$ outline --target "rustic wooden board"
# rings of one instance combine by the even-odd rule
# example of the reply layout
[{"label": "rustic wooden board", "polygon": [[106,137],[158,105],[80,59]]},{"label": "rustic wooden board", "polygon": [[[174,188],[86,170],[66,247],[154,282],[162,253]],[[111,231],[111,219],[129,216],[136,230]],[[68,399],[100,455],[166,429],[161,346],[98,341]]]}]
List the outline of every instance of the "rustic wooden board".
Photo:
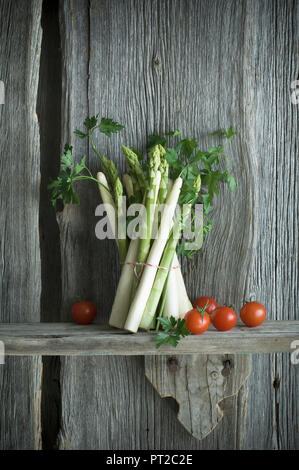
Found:
[{"label": "rustic wooden board", "polygon": [[155,356],[145,363],[147,377],[162,398],[167,397],[174,397],[179,406],[178,419],[191,435],[199,440],[203,439],[214,430],[223,417],[223,412],[219,403],[224,399],[237,394],[248,378],[250,371],[250,363],[245,355],[226,356],[225,361],[220,355],[202,357],[200,354],[179,356],[168,357]]},{"label": "rustic wooden board", "polygon": [[[232,146],[231,166],[240,185],[235,196],[225,192],[218,202],[213,217],[217,222],[207,240],[203,255],[194,262],[182,263],[191,296],[207,293],[213,294],[222,302],[234,302],[239,308],[244,298],[254,292],[271,310],[275,298],[275,311],[279,311],[282,292],[289,291],[292,306],[290,318],[295,319],[294,298],[298,273],[292,258],[286,263],[284,240],[288,236],[289,252],[296,254],[297,246],[295,214],[295,146],[297,110],[291,108],[288,86],[298,75],[295,58],[297,5],[290,1],[190,1],[106,1],[89,3],[78,0],[61,2],[60,10],[63,60],[63,84],[62,139],[74,143],[71,133],[88,114],[108,115],[126,124],[126,131],[110,140],[100,136],[96,143],[124,169],[124,163],[120,151],[120,143],[144,147],[146,135],[152,132],[180,128],[201,138],[203,146],[209,145],[208,134],[217,128],[232,124],[238,130],[238,137]],[[277,417],[285,425],[279,446],[294,448],[299,445],[295,433],[297,417],[287,420],[282,413],[285,407],[296,406],[297,374],[283,362],[284,380],[283,406],[278,403],[279,391],[272,386],[277,359],[254,361],[250,385],[253,390],[260,389],[258,397],[243,386],[240,393],[221,402],[224,417],[213,433],[199,443],[176,422],[176,406],[169,400],[162,401],[144,381],[140,369],[143,359],[107,358],[65,358],[61,363],[62,416],[59,443],[60,448],[234,448],[277,448]],[[59,216],[62,258],[63,299],[62,320],[68,319],[70,305],[77,295],[96,299],[101,313],[99,321],[107,321],[119,271],[114,243],[95,241],[93,233],[95,223],[94,210],[98,200],[97,189],[88,186],[80,188],[81,204],[80,208],[66,208]],[[76,141],[76,155],[87,154],[90,166],[98,169],[97,161],[82,141]],[[257,262],[251,276],[258,222],[262,228]],[[80,412],[80,404],[88,392],[90,408]],[[86,390],[86,372],[97,394]],[[248,404],[249,428],[243,423]],[[281,169],[277,180],[276,169]],[[113,403],[109,391],[113,390]],[[260,422],[261,409],[264,419]]]},{"label": "rustic wooden board", "polygon": [[[255,328],[248,328],[239,324],[231,332],[220,332],[214,329],[210,329],[203,336],[190,336],[182,340],[175,349],[170,345],[165,345],[157,350],[154,339],[155,333],[145,333],[131,334],[120,330],[116,330],[104,325],[90,325],[82,326],[71,323],[0,324],[0,340],[5,344],[5,355],[48,355],[52,356],[59,355],[116,355],[120,356],[127,355],[158,355],[173,354],[177,355],[184,354],[219,354],[252,353],[292,352],[292,343],[299,340],[299,321],[278,321],[270,322],[266,321],[262,326]],[[165,359],[161,359],[163,371]],[[237,366],[234,370],[235,376],[238,371]],[[155,374],[162,374],[158,370]],[[198,359],[195,364],[198,368]],[[153,360],[158,362],[157,357]]]},{"label": "rustic wooden board", "polygon": [[[258,37],[253,48],[256,76],[254,96],[254,124],[252,128],[255,138],[255,151],[258,156],[258,188],[260,209],[259,214],[259,233],[256,259],[252,273],[252,294],[266,304],[272,319],[298,319],[298,243],[298,141],[299,107],[291,103],[291,83],[299,77],[298,45],[299,41],[299,2],[286,1],[284,2],[268,0],[264,2],[252,2],[250,10],[253,33]],[[299,449],[299,410],[298,406],[299,384],[299,366],[291,365],[289,354],[268,356],[255,356],[252,373],[249,379],[249,387],[255,387],[256,394],[249,393],[248,402],[248,428],[244,446],[248,448],[267,449]],[[262,426],[258,432],[253,431],[262,420]]]},{"label": "rustic wooden board", "polygon": [[[0,151],[1,158],[0,185],[1,191],[0,206],[0,322],[40,321],[40,297],[41,291],[39,233],[39,133],[36,109],[41,38],[40,18],[42,0],[17,1],[3,0],[0,3],[0,79],[5,83],[5,104],[0,106],[0,124],[1,128]],[[42,366],[40,356],[30,358],[7,358],[5,365],[0,365],[0,398],[2,405],[0,409],[0,449],[38,449],[41,445],[40,407]]]}]

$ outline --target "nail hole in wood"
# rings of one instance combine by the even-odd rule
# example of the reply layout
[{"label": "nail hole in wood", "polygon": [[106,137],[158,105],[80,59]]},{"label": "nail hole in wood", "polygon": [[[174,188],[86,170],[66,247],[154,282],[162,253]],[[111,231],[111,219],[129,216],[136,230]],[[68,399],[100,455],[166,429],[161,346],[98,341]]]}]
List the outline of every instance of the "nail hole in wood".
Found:
[{"label": "nail hole in wood", "polygon": [[231,371],[232,365],[230,360],[225,360],[223,363],[224,367],[221,372],[224,377],[228,377],[229,376]]},{"label": "nail hole in wood", "polygon": [[212,371],[211,374],[211,378],[215,380],[218,378],[219,374],[217,371]]}]

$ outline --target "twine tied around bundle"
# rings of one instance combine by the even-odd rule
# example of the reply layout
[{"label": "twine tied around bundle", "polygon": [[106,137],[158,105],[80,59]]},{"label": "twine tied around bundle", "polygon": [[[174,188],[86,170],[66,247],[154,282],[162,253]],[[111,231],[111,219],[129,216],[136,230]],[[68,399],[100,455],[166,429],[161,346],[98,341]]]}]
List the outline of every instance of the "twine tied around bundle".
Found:
[{"label": "twine tied around bundle", "polygon": [[158,265],[150,264],[152,263],[133,262],[128,262],[124,261],[126,262],[121,262],[122,265],[126,264],[129,265],[133,266],[133,270],[136,278],[138,282],[140,280],[142,273],[137,273],[137,269],[136,271],[137,266],[143,266],[143,267],[147,266],[152,267],[157,269],[161,269],[169,271],[182,268],[181,267],[180,265],[179,265],[168,267]]}]

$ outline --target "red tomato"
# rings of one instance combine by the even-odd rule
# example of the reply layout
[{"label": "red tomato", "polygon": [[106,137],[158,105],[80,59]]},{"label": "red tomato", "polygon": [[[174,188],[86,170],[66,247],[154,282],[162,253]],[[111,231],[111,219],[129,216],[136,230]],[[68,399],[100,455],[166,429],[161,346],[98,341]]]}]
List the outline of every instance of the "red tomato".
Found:
[{"label": "red tomato", "polygon": [[210,314],[211,314],[213,310],[214,310],[219,306],[217,302],[213,298],[205,296],[198,298],[194,301],[193,305],[195,309],[197,307],[201,309],[203,309],[207,304],[207,308],[205,309],[205,313]]},{"label": "red tomato", "polygon": [[202,315],[196,308],[191,310],[185,315],[186,325],[186,327],[191,333],[195,335],[204,333],[208,328],[210,324],[210,318],[208,314],[206,314]]},{"label": "red tomato", "polygon": [[87,301],[81,301],[76,303],[72,306],[71,313],[72,317],[75,322],[79,324],[87,324],[91,323],[94,319],[96,315],[96,309],[95,305],[91,302]]},{"label": "red tomato", "polygon": [[225,306],[223,306],[216,308],[212,313],[211,317],[211,321],[213,325],[217,330],[222,331],[227,331],[233,328],[236,324],[237,320],[237,316],[235,312],[235,311],[230,308]]},{"label": "red tomato", "polygon": [[260,303],[256,302],[248,302],[241,308],[240,313],[240,317],[244,324],[250,327],[254,327],[259,325],[263,323],[266,317],[266,310],[264,306]]}]

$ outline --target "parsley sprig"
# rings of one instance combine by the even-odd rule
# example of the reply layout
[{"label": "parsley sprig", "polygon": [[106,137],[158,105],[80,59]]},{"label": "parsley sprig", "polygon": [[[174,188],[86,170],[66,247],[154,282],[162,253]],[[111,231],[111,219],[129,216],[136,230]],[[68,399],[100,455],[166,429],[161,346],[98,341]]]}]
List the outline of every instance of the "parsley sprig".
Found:
[{"label": "parsley sprig", "polygon": [[67,144],[65,144],[64,152],[61,158],[61,168],[56,180],[51,183],[48,187],[51,192],[51,201],[53,206],[55,207],[58,199],[62,199],[65,204],[79,204],[79,199],[74,189],[74,183],[79,180],[87,179],[92,180],[98,183],[98,182],[92,175],[86,164],[86,156],[83,156],[80,163],[74,164],[72,153],[72,147]]},{"label": "parsley sprig", "polygon": [[77,136],[83,139],[87,137],[90,137],[93,132],[97,129],[108,137],[111,137],[112,134],[120,131],[125,127],[109,118],[102,118],[99,123],[99,113],[95,116],[91,117],[92,118],[87,117],[84,122],[84,126],[86,127],[87,131],[84,132],[77,129],[74,132]]},{"label": "parsley sprig", "polygon": [[169,343],[174,347],[176,347],[180,339],[189,335],[190,335],[189,330],[185,327],[186,323],[185,319],[176,319],[172,316],[169,318],[158,317],[157,319],[162,327],[163,331],[161,331],[155,336],[156,346],[158,348],[165,344]]},{"label": "parsley sprig", "polygon": [[[72,147],[67,143],[64,148],[64,152],[61,158],[61,168],[57,178],[49,184],[48,188],[51,192],[51,201],[53,206],[55,207],[58,199],[60,199],[66,204],[79,204],[79,199],[74,188],[74,182],[81,180],[90,180],[100,184],[98,180],[94,178],[90,170],[86,165],[86,156],[83,156],[80,163],[74,164],[72,151]],[[110,138],[112,134],[118,132],[124,128],[124,126],[108,118],[102,118],[99,122],[99,114],[95,116],[86,118],[84,122],[85,131],[75,130],[73,133],[82,139],[89,138],[94,151],[101,162],[103,170],[108,177],[111,172],[111,166],[112,162],[109,163],[105,157],[100,155],[95,145],[93,138],[93,132],[97,129],[108,137]],[[105,187],[108,192],[110,190]]]},{"label": "parsley sprig", "polygon": [[[157,134],[150,136],[147,147],[148,151],[155,145],[160,144],[168,150],[165,157],[169,165],[171,178],[176,179],[179,175],[183,180],[183,184],[179,200],[179,204],[189,203],[191,200],[193,205],[197,202],[193,184],[199,174],[202,182],[199,200],[203,205],[204,215],[203,237],[205,237],[210,231],[213,223],[209,216],[212,206],[214,196],[219,194],[220,187],[219,186],[221,182],[227,183],[231,191],[235,190],[237,185],[234,177],[229,170],[230,165],[228,157],[225,152],[225,148],[236,134],[230,126],[228,129],[221,129],[213,132],[212,136],[225,137],[226,143],[211,147],[206,150],[201,150],[196,139],[187,137],[182,139],[173,147],[168,146],[168,138],[182,135],[180,130],[173,131],[161,136]],[[184,240],[178,245],[178,254],[182,254],[189,258],[193,257],[197,250],[185,250]],[[222,160],[226,161],[226,167],[222,170]],[[195,215],[192,208],[191,216]]]}]

